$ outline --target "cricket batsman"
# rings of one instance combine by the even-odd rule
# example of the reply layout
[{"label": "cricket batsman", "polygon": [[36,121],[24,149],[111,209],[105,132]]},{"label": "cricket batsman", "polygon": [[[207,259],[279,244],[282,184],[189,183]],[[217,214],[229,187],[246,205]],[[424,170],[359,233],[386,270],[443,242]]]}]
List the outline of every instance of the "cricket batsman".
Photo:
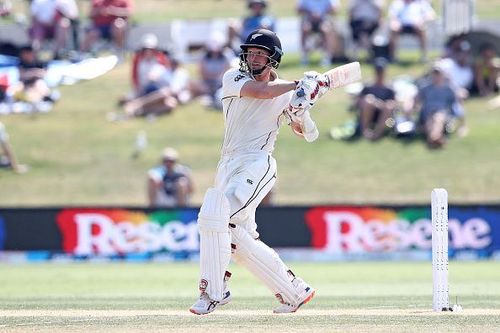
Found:
[{"label": "cricket batsman", "polygon": [[225,130],[220,161],[218,165],[214,186],[207,190],[199,214],[198,221],[200,236],[200,298],[191,306],[190,311],[195,314],[207,314],[232,300],[227,281],[231,275],[227,270],[231,258],[238,264],[245,267],[267,286],[280,303],[274,313],[292,313],[313,298],[315,289],[293,273],[283,262],[275,251],[260,240],[255,219],[256,208],[276,182],[276,162],[272,155],[281,124],[288,123],[296,134],[311,142],[317,139],[319,132],[308,111],[317,99],[329,89],[329,79],[324,75],[310,71],[299,81],[288,81],[280,79],[276,71],[280,64],[283,53],[280,40],[274,32],[264,29],[252,31],[241,46],[240,67],[228,70],[223,76],[222,99]]}]

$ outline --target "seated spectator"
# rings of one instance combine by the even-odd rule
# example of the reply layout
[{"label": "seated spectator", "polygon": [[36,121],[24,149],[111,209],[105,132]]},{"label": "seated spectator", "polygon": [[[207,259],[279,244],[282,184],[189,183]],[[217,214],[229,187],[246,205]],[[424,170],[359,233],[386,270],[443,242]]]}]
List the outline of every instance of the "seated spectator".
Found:
[{"label": "seated spectator", "polygon": [[222,110],[222,105],[219,94],[219,91],[222,86],[222,78],[224,74],[231,66],[231,61],[224,51],[223,41],[215,36],[209,40],[206,45],[206,52],[199,64],[200,80],[195,85],[196,92],[194,92],[194,95],[203,95],[209,98],[208,106],[217,109]]},{"label": "seated spectator", "polygon": [[326,66],[330,65],[333,57],[335,56],[336,48],[339,43],[334,27],[334,23],[332,19],[332,15],[336,14],[340,4],[338,0],[298,0],[297,10],[301,18],[301,32],[302,64],[307,65],[309,61],[309,54],[312,48],[310,44],[311,37],[318,34],[320,37],[319,45],[323,48],[324,54],[321,65]]},{"label": "seated spectator", "polygon": [[479,57],[475,60],[474,75],[474,83],[475,81],[474,90],[481,96],[487,96],[499,91],[498,81],[500,70],[500,59],[496,53],[493,45],[488,43],[481,46]]},{"label": "seated spectator", "polygon": [[191,177],[191,172],[189,168],[178,163],[178,152],[172,148],[165,148],[162,154],[162,164],[148,171],[148,198],[150,207],[167,207],[188,206],[190,198],[194,190],[193,183]]},{"label": "seated spectator", "polygon": [[[274,17],[266,14],[268,4],[267,0],[248,0],[247,3],[248,10],[250,11],[249,15],[243,18],[241,22],[234,21],[229,23],[228,32],[229,35],[228,42],[229,47],[235,50],[239,53],[240,50],[239,45],[244,42],[247,37],[252,31],[263,28],[273,31],[275,30],[276,21]],[[235,47],[233,47],[233,43],[236,43]]]},{"label": "seated spectator", "polygon": [[420,122],[429,148],[441,148],[446,142],[446,127],[450,119],[453,115],[453,107],[456,102],[455,92],[448,83],[442,68],[437,63],[433,68],[431,74],[431,82],[420,89],[416,99],[415,105],[420,106]]},{"label": "seated spectator", "polygon": [[156,116],[170,113],[179,104],[185,104],[191,100],[196,89],[193,88],[193,83],[187,70],[181,66],[179,62],[174,58],[170,58],[171,70],[165,71],[159,67],[156,67],[155,72],[151,73],[153,77],[158,77],[155,82],[162,82],[163,85],[158,89],[128,101],[124,105],[125,112],[127,117]]},{"label": "seated spectator", "polygon": [[[20,62],[18,66],[20,82],[11,88],[15,100],[29,103],[36,109],[45,104],[44,102],[51,103],[55,102],[50,89],[44,79],[46,72],[47,64],[38,60],[37,54],[31,46],[26,46],[21,48],[20,53]],[[34,110],[38,112],[43,110]]]},{"label": "seated spectator", "polygon": [[0,156],[0,168],[8,168],[12,169],[15,173],[24,173],[28,171],[28,167],[22,164],[18,164],[16,157],[9,142],[9,136],[6,131],[5,127],[0,121],[0,149],[1,147]]},{"label": "seated spectator", "polygon": [[141,49],[135,52],[132,62],[132,82],[134,90],[134,96],[139,97],[160,89],[163,86],[167,85],[165,78],[171,70],[171,62],[166,53],[159,49],[157,36],[151,33],[149,33],[142,36],[141,43]]},{"label": "seated spectator", "polygon": [[369,140],[374,141],[380,139],[384,134],[388,128],[386,124],[388,119],[393,116],[394,110],[396,105],[395,98],[395,92],[385,84],[385,74],[386,60],[378,57],[375,61],[375,84],[364,87],[359,95],[358,100],[360,131],[363,137]]},{"label": "seated spectator", "polygon": [[391,32],[390,41],[390,55],[392,60],[396,60],[396,48],[397,40],[401,34],[409,34],[417,36],[420,44],[421,52],[421,61],[423,62],[427,61],[427,48],[426,25],[427,23],[435,18],[435,13],[429,2],[426,0],[393,0],[388,11],[389,23]]},{"label": "seated spectator", "polygon": [[32,22],[29,31],[29,35],[31,38],[33,47],[36,52],[40,50],[44,41],[50,40],[54,40],[54,57],[60,57],[62,49],[66,46],[71,30],[71,21],[78,18],[78,9],[75,0],[33,0],[30,6],[30,10]]},{"label": "seated spectator", "polygon": [[1,74],[0,77],[0,105],[2,105],[2,103],[6,103],[8,102],[8,98],[7,91],[9,87],[9,83],[8,76],[4,74]]},{"label": "seated spectator", "polygon": [[469,132],[465,124],[465,119],[464,100],[468,98],[470,94],[469,91],[472,87],[474,75],[472,66],[470,64],[470,45],[467,41],[463,41],[458,45],[458,49],[453,58],[446,58],[439,61],[439,65],[442,69],[452,88],[455,92],[457,99],[456,103],[453,108],[453,111],[459,122],[457,132],[460,136],[464,136]]},{"label": "seated spectator", "polygon": [[82,52],[89,52],[93,44],[100,38],[111,41],[119,54],[125,51],[126,35],[128,27],[128,23],[133,7],[132,0],[92,0],[91,13],[90,12],[91,25],[86,32],[82,45]]},{"label": "seated spectator", "polygon": [[358,53],[357,46],[359,46],[366,51],[371,47],[371,39],[374,32],[379,26],[382,19],[382,14],[383,0],[350,0],[349,7],[349,21],[351,29],[352,38],[355,44],[355,50],[353,52],[356,58]]},{"label": "seated spectator", "polygon": [[11,14],[12,6],[12,2],[9,0],[4,0],[0,1],[0,17],[7,17]]},{"label": "seated spectator", "polygon": [[166,86],[145,95],[138,97],[124,103],[125,118],[138,117],[153,117],[171,113],[178,104],[175,94],[168,86]]}]

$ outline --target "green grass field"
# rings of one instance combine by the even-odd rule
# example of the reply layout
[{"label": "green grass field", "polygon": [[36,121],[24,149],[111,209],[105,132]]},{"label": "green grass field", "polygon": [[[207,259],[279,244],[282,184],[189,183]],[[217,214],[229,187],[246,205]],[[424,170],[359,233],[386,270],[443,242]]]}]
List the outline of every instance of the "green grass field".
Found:
[{"label": "green grass field", "polygon": [[[23,176],[0,169],[0,206],[61,205],[142,205],[146,203],[145,184],[147,170],[158,162],[161,150],[166,146],[173,146],[180,151],[181,161],[192,168],[196,187],[193,204],[200,204],[205,190],[212,183],[223,133],[222,114],[205,110],[197,101],[178,108],[174,114],[151,121],[140,119],[117,123],[107,122],[106,113],[116,111],[116,100],[129,89],[129,66],[122,64],[110,73],[95,80],[61,88],[63,97],[51,113],[33,116],[17,115],[2,117],[1,121],[7,126],[13,146],[21,162],[31,166],[31,171]],[[313,114],[319,126],[321,137],[314,144],[297,139],[285,125],[278,139],[275,154],[278,164],[278,177],[276,200],[278,204],[357,203],[428,203],[431,189],[435,187],[448,188],[451,202],[499,202],[500,177],[496,177],[500,164],[499,132],[500,113],[486,109],[487,99],[470,99],[466,104],[470,134],[464,138],[452,136],[446,148],[440,151],[429,151],[421,140],[405,141],[389,137],[373,144],[362,140],[350,143],[330,140],[328,136],[330,127],[340,125],[353,116],[346,111],[350,101],[346,93],[340,90],[318,101]],[[298,65],[298,55],[288,55],[280,71],[283,77],[291,79],[300,77],[304,69]],[[134,161],[130,158],[137,133],[142,130],[147,132],[149,144],[142,157]],[[392,66],[389,72],[391,77],[403,74],[418,76],[426,70],[419,63],[406,66]],[[366,81],[371,81],[372,69],[364,65],[363,72]],[[417,54],[408,53],[401,55],[407,60],[417,59]]]},{"label": "green grass field", "polygon": [[337,263],[319,264],[291,263],[291,268],[317,289],[316,297],[296,313],[288,315],[273,315],[272,310],[278,303],[271,294],[246,271],[238,267],[232,267],[231,289],[234,297],[232,302],[208,316],[195,316],[186,311],[197,296],[198,266],[193,263],[152,263],[148,264],[98,263],[0,265],[0,332],[136,332],[140,331],[157,332],[169,331],[184,332],[198,331],[247,332],[436,332],[498,332],[500,325],[500,262],[451,262],[450,267],[450,297],[454,300],[456,295],[464,309],[461,313],[432,313],[432,273],[430,263],[398,263],[376,262],[371,263]]},{"label": "green grass field", "polygon": [[[192,203],[197,206],[201,203],[205,189],[212,184],[223,134],[223,125],[220,113],[207,111],[197,102],[178,108],[174,114],[152,121],[140,119],[119,123],[111,123],[106,120],[107,113],[117,111],[116,101],[130,90],[129,64],[125,62],[110,73],[95,80],[61,88],[62,98],[51,113],[32,116],[17,115],[1,117],[11,136],[11,141],[20,161],[29,165],[31,169],[29,173],[21,176],[0,169],[0,206],[95,205],[144,205],[146,201],[146,171],[158,162],[160,152],[166,146],[173,146],[181,152],[181,161],[192,168],[196,187]],[[499,129],[500,113],[487,107],[487,98],[466,101],[467,119],[471,132],[465,139],[452,136],[445,150],[430,152],[420,140],[408,141],[386,138],[374,144],[364,141],[349,143],[329,140],[328,133],[331,127],[340,125],[353,116],[346,111],[350,102],[346,93],[340,90],[319,101],[313,115],[319,126],[321,138],[313,144],[308,144],[294,137],[285,125],[278,139],[275,155],[278,162],[278,181],[275,195],[277,204],[392,203],[428,203],[431,189],[435,187],[448,188],[451,202],[469,203],[500,202],[500,177],[496,176],[500,167]],[[181,1],[161,0],[144,0],[136,5],[137,19],[139,23],[149,20],[180,18],[199,18],[208,14],[219,17],[240,17],[243,13],[244,1],[224,0],[185,0]],[[315,65],[305,69],[299,65],[298,54],[287,54],[280,70],[282,78],[298,79],[306,69],[323,70]],[[396,65],[389,69],[390,78],[399,75],[421,76],[427,68],[419,63]],[[142,157],[134,161],[130,158],[136,136],[141,130],[147,133],[149,145]],[[272,9],[278,17],[293,15],[293,1],[272,1]],[[500,0],[488,1],[477,1],[478,11],[500,17]],[[417,53],[402,52],[402,60],[410,61],[418,59]],[[367,66],[363,66],[364,81],[371,81],[373,71]],[[15,1],[16,7],[25,2]]]}]

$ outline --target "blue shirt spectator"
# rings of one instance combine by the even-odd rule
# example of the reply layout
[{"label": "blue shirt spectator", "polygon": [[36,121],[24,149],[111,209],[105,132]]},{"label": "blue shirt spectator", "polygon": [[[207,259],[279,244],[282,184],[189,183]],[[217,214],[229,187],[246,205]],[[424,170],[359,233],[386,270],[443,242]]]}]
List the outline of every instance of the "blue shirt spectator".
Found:
[{"label": "blue shirt spectator", "polygon": [[150,206],[155,207],[167,207],[186,206],[189,202],[190,197],[193,191],[193,183],[191,177],[191,172],[189,168],[183,165],[177,163],[178,159],[178,154],[176,150],[172,148],[165,148],[162,154],[162,164],[148,171],[148,197]]},{"label": "blue shirt spectator", "polygon": [[[241,22],[233,22],[229,24],[228,33],[228,46],[239,53],[239,45],[245,41],[252,31],[263,28],[268,30],[275,31],[276,25],[276,20],[273,16],[266,14],[268,4],[267,0],[247,0],[247,6],[250,12],[248,16],[244,17]],[[238,44],[233,46],[233,43]]]}]

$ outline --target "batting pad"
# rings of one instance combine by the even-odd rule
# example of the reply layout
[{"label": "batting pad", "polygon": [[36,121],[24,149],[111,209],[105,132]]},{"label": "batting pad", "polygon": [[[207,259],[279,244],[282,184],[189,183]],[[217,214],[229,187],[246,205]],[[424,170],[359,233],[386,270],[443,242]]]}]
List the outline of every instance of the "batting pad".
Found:
[{"label": "batting pad", "polygon": [[229,203],[223,192],[214,188],[209,188],[206,193],[198,217],[198,222],[200,237],[200,290],[206,292],[212,300],[219,301],[223,298],[224,280],[225,272],[229,264],[231,257],[231,238],[229,230],[229,224],[230,208]]},{"label": "batting pad", "polygon": [[251,272],[260,280],[272,291],[274,295],[280,294],[284,302],[295,305],[299,303],[299,299],[303,294],[304,290],[296,290],[296,288],[292,283],[293,276],[289,275],[288,268],[279,257],[275,251],[259,240],[253,239],[246,230],[237,225],[232,224],[230,229],[232,237],[232,241],[236,247],[233,253],[234,260],[239,264],[245,267]]}]

